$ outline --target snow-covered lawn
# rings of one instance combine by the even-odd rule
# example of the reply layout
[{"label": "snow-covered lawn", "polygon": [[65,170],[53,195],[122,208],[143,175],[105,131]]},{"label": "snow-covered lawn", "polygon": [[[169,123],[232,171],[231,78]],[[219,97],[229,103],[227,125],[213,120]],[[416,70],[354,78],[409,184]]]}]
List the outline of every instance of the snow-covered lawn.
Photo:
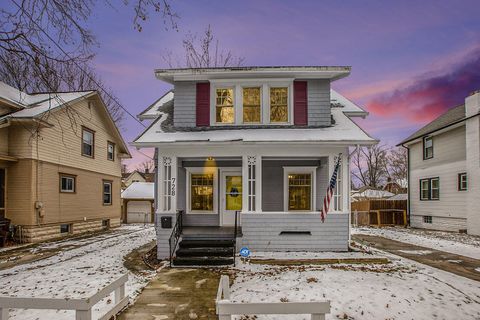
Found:
[{"label": "snow-covered lawn", "polygon": [[408,228],[352,228],[352,234],[361,234],[379,236],[398,241],[425,247],[447,252],[477,259],[480,259],[480,237],[465,234],[437,231],[433,231]]},{"label": "snow-covered lawn", "polygon": [[[331,312],[325,319],[463,319],[480,319],[480,282],[458,276],[391,255],[387,255],[393,262],[386,265],[363,264],[349,265],[309,266],[273,266],[243,263],[239,261],[238,267],[239,271],[232,287],[232,300],[239,302],[253,302],[266,301],[270,302],[326,300],[331,300]],[[308,315],[289,316],[259,315],[257,319],[309,319]],[[252,319],[242,317],[236,319]]]},{"label": "snow-covered lawn", "polygon": [[[58,248],[62,249],[56,255],[39,261],[24,264],[0,271],[0,295],[5,296],[56,298],[81,298],[90,296],[123,274],[129,273],[129,280],[126,285],[126,294],[133,297],[147,284],[149,277],[154,274],[137,275],[130,272],[123,266],[123,257],[135,249],[155,239],[155,231],[153,226],[133,225],[128,225],[115,229],[111,232],[91,237],[53,242],[38,246],[31,252],[39,252],[43,249]],[[20,319],[24,320],[35,319],[74,319],[74,311],[54,310],[11,310],[12,319]],[[94,317],[104,313],[108,306],[108,298],[96,305],[94,312]]]}]

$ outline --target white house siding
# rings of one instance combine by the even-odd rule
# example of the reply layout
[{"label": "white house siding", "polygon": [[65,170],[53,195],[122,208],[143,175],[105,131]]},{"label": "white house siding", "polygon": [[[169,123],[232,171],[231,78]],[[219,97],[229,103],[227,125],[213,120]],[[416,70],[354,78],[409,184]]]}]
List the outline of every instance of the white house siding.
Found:
[{"label": "white house siding", "polygon": [[[480,235],[480,117],[478,115],[466,120],[466,143],[468,152],[467,155],[467,176],[468,182],[467,201],[467,218],[468,222],[467,227],[467,233],[475,235]],[[470,96],[466,100],[466,113],[467,117],[480,113],[480,92]]]},{"label": "white house siding", "polygon": [[[467,192],[463,191],[458,191],[458,174],[466,171],[465,127],[461,126],[450,131],[433,136],[434,148],[434,158],[423,161],[423,143],[419,142],[410,146],[410,211],[411,225],[414,227],[453,231],[458,231],[462,229],[466,229],[466,208]],[[420,179],[438,177],[440,180],[440,200],[420,201]],[[423,223],[423,216],[432,216],[432,223]]]},{"label": "white house siding", "polygon": [[[321,223],[320,214],[282,213],[263,213],[248,213],[242,214],[242,245],[247,247],[252,251],[262,252],[273,251],[348,251],[348,242],[349,214],[328,214],[325,223]],[[280,235],[284,231],[310,232],[310,235],[297,235],[289,234]]]},{"label": "white house siding", "polygon": [[174,88],[175,92],[174,97],[174,125],[180,127],[196,127],[196,82],[188,81],[181,81],[175,82],[175,86]]},{"label": "white house siding", "polygon": [[330,96],[330,80],[311,80],[307,81],[308,117],[308,126],[327,126],[331,124]]}]

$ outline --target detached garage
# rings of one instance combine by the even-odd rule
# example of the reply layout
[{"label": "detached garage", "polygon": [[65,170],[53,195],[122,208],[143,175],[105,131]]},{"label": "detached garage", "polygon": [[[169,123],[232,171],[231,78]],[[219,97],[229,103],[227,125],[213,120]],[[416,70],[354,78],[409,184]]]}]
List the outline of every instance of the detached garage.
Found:
[{"label": "detached garage", "polygon": [[124,223],[153,223],[154,219],[154,211],[153,207],[154,201],[154,183],[146,182],[133,182],[129,187],[122,192],[123,209],[123,213],[122,215]]}]

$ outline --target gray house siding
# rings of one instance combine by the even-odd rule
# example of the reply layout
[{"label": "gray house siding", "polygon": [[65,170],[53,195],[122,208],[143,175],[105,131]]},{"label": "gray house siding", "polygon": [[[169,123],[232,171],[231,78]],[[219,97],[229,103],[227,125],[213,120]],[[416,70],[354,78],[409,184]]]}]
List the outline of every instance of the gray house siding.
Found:
[{"label": "gray house siding", "polygon": [[[320,214],[305,214],[295,213],[289,214],[263,213],[255,214],[247,213],[242,215],[242,245],[247,247],[252,251],[262,252],[275,251],[348,251],[348,220],[349,222],[348,214],[329,214],[323,224],[320,219]],[[280,234],[283,232],[306,232],[311,234]]]},{"label": "gray house siding", "polygon": [[308,126],[326,126],[331,125],[330,93],[330,81],[322,79],[320,80],[308,80],[307,83],[308,114]]},{"label": "gray house siding", "polygon": [[276,160],[266,160],[262,161],[262,211],[275,212],[284,211],[284,166],[300,166],[317,166],[316,175],[316,205],[317,209],[320,208],[323,200],[322,196],[325,192],[328,181],[328,158],[323,158],[318,160],[290,160],[286,161]]},{"label": "gray house siding", "polygon": [[175,82],[175,86],[174,88],[175,92],[174,97],[174,126],[179,127],[196,127],[196,82],[190,81],[183,81],[181,82]]}]

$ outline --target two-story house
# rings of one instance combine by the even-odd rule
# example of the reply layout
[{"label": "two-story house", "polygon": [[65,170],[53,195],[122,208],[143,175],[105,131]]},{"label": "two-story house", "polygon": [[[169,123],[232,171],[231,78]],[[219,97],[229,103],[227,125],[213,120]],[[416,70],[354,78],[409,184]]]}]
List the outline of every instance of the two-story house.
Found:
[{"label": "two-story house", "polygon": [[[349,231],[349,196],[350,192],[349,147],[373,144],[377,142],[352,121],[351,117],[365,117],[368,113],[331,89],[331,82],[350,75],[350,67],[237,67],[233,68],[167,69],[155,70],[156,78],[173,85],[170,101],[160,99],[141,114],[155,115],[156,119],[132,144],[138,147],[155,147],[157,157],[156,202],[158,259],[175,255],[175,265],[230,263],[232,254],[232,242],[256,252],[267,251],[348,251]],[[331,204],[331,209],[323,224],[320,217],[320,211],[335,164],[336,157],[341,157],[341,164]],[[241,225],[241,232],[233,229],[234,224]],[[175,248],[178,236],[181,240],[179,249]]]},{"label": "two-story house", "polygon": [[480,93],[476,92],[465,99],[465,104],[452,108],[414,133],[400,144],[408,149],[409,169],[409,213],[411,226],[421,228],[452,231],[465,231],[471,234],[480,235],[480,159],[479,155],[480,141]]},{"label": "two-story house", "polygon": [[99,230],[120,225],[121,211],[120,187],[121,183],[121,158],[130,156],[128,149],[111,117],[98,93],[94,91],[54,93],[27,94],[0,82],[0,218],[10,219],[15,231],[15,237],[21,242],[35,242],[70,234]]}]

